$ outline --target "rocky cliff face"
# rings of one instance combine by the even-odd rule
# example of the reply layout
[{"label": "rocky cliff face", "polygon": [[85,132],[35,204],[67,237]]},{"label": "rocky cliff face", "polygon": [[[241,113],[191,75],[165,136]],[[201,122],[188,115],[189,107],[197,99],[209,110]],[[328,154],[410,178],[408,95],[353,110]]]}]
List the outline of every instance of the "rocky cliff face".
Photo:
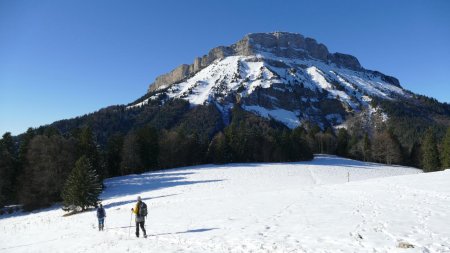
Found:
[{"label": "rocky cliff face", "polygon": [[[284,123],[289,127],[296,127],[306,121],[312,121],[324,127],[330,125],[334,126],[344,123],[347,117],[363,111],[381,114],[382,112],[370,104],[375,99],[397,99],[411,95],[402,89],[399,82],[396,78],[363,68],[356,57],[340,53],[330,53],[325,45],[319,43],[315,40],[298,34],[281,32],[273,33],[255,33],[246,35],[243,39],[229,46],[222,46],[214,48],[206,55],[195,59],[193,63],[181,65],[169,73],[159,76],[149,88],[149,99],[159,99],[162,93],[166,99],[179,98],[189,100],[191,104],[213,103],[223,112],[225,120],[228,109],[239,103],[244,109],[269,118],[273,118]],[[146,104],[145,100],[132,106]]]}]

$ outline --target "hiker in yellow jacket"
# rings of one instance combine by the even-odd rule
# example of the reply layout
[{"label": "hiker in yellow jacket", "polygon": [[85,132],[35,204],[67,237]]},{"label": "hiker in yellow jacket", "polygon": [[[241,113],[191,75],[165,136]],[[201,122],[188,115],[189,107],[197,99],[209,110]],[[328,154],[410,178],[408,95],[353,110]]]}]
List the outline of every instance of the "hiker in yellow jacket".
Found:
[{"label": "hiker in yellow jacket", "polygon": [[147,237],[145,227],[144,228],[145,222],[145,217],[147,214],[147,207],[146,205],[142,200],[140,196],[138,196],[136,206],[130,210],[137,216],[135,216],[136,228],[136,237],[139,237],[139,226],[140,226],[143,232],[145,238]]}]

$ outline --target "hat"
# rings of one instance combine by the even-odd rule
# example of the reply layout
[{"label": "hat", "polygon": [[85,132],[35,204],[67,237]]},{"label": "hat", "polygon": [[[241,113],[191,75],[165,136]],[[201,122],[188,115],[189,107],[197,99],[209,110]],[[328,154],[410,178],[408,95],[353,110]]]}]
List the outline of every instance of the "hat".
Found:
[{"label": "hat", "polygon": [[141,197],[139,195],[137,198],[138,201],[141,201]]}]

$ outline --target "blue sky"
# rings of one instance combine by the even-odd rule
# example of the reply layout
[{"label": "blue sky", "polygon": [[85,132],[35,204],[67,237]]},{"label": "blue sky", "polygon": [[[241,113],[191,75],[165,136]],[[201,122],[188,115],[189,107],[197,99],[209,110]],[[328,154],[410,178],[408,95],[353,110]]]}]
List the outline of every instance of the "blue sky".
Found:
[{"label": "blue sky", "polygon": [[213,47],[232,44],[248,33],[255,32],[289,31],[303,34],[325,44],[331,52],[339,52],[351,54],[357,57],[365,68],[377,70],[398,78],[403,87],[417,93],[434,97],[443,102],[450,102],[450,1],[262,1],[137,1],[107,0],[41,1],[0,0],[0,134],[9,131],[16,135],[31,127],[36,127],[58,120],[82,115],[110,105],[129,103],[143,95],[154,78],[183,63],[191,63],[195,57],[206,53]]}]

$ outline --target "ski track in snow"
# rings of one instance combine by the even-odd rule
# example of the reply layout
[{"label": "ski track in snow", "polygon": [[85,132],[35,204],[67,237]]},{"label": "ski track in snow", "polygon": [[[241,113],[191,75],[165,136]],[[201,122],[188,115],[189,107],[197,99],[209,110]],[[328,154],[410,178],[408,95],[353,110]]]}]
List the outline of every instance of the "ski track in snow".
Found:
[{"label": "ski track in snow", "polygon": [[[0,216],[0,252],[218,252],[426,252],[450,252],[450,171],[423,174],[419,169],[360,162],[332,156],[319,155],[311,162],[288,163],[205,165],[113,178],[106,181],[107,188],[102,197],[107,214],[104,232],[97,232],[95,210],[62,218],[64,212],[57,206],[35,212]],[[139,194],[148,205],[150,214],[145,225],[150,236],[146,239],[134,237],[134,226],[130,228],[131,208]],[[404,249],[397,247],[401,242],[414,245],[414,248]],[[351,182],[347,184],[347,171]]]}]

